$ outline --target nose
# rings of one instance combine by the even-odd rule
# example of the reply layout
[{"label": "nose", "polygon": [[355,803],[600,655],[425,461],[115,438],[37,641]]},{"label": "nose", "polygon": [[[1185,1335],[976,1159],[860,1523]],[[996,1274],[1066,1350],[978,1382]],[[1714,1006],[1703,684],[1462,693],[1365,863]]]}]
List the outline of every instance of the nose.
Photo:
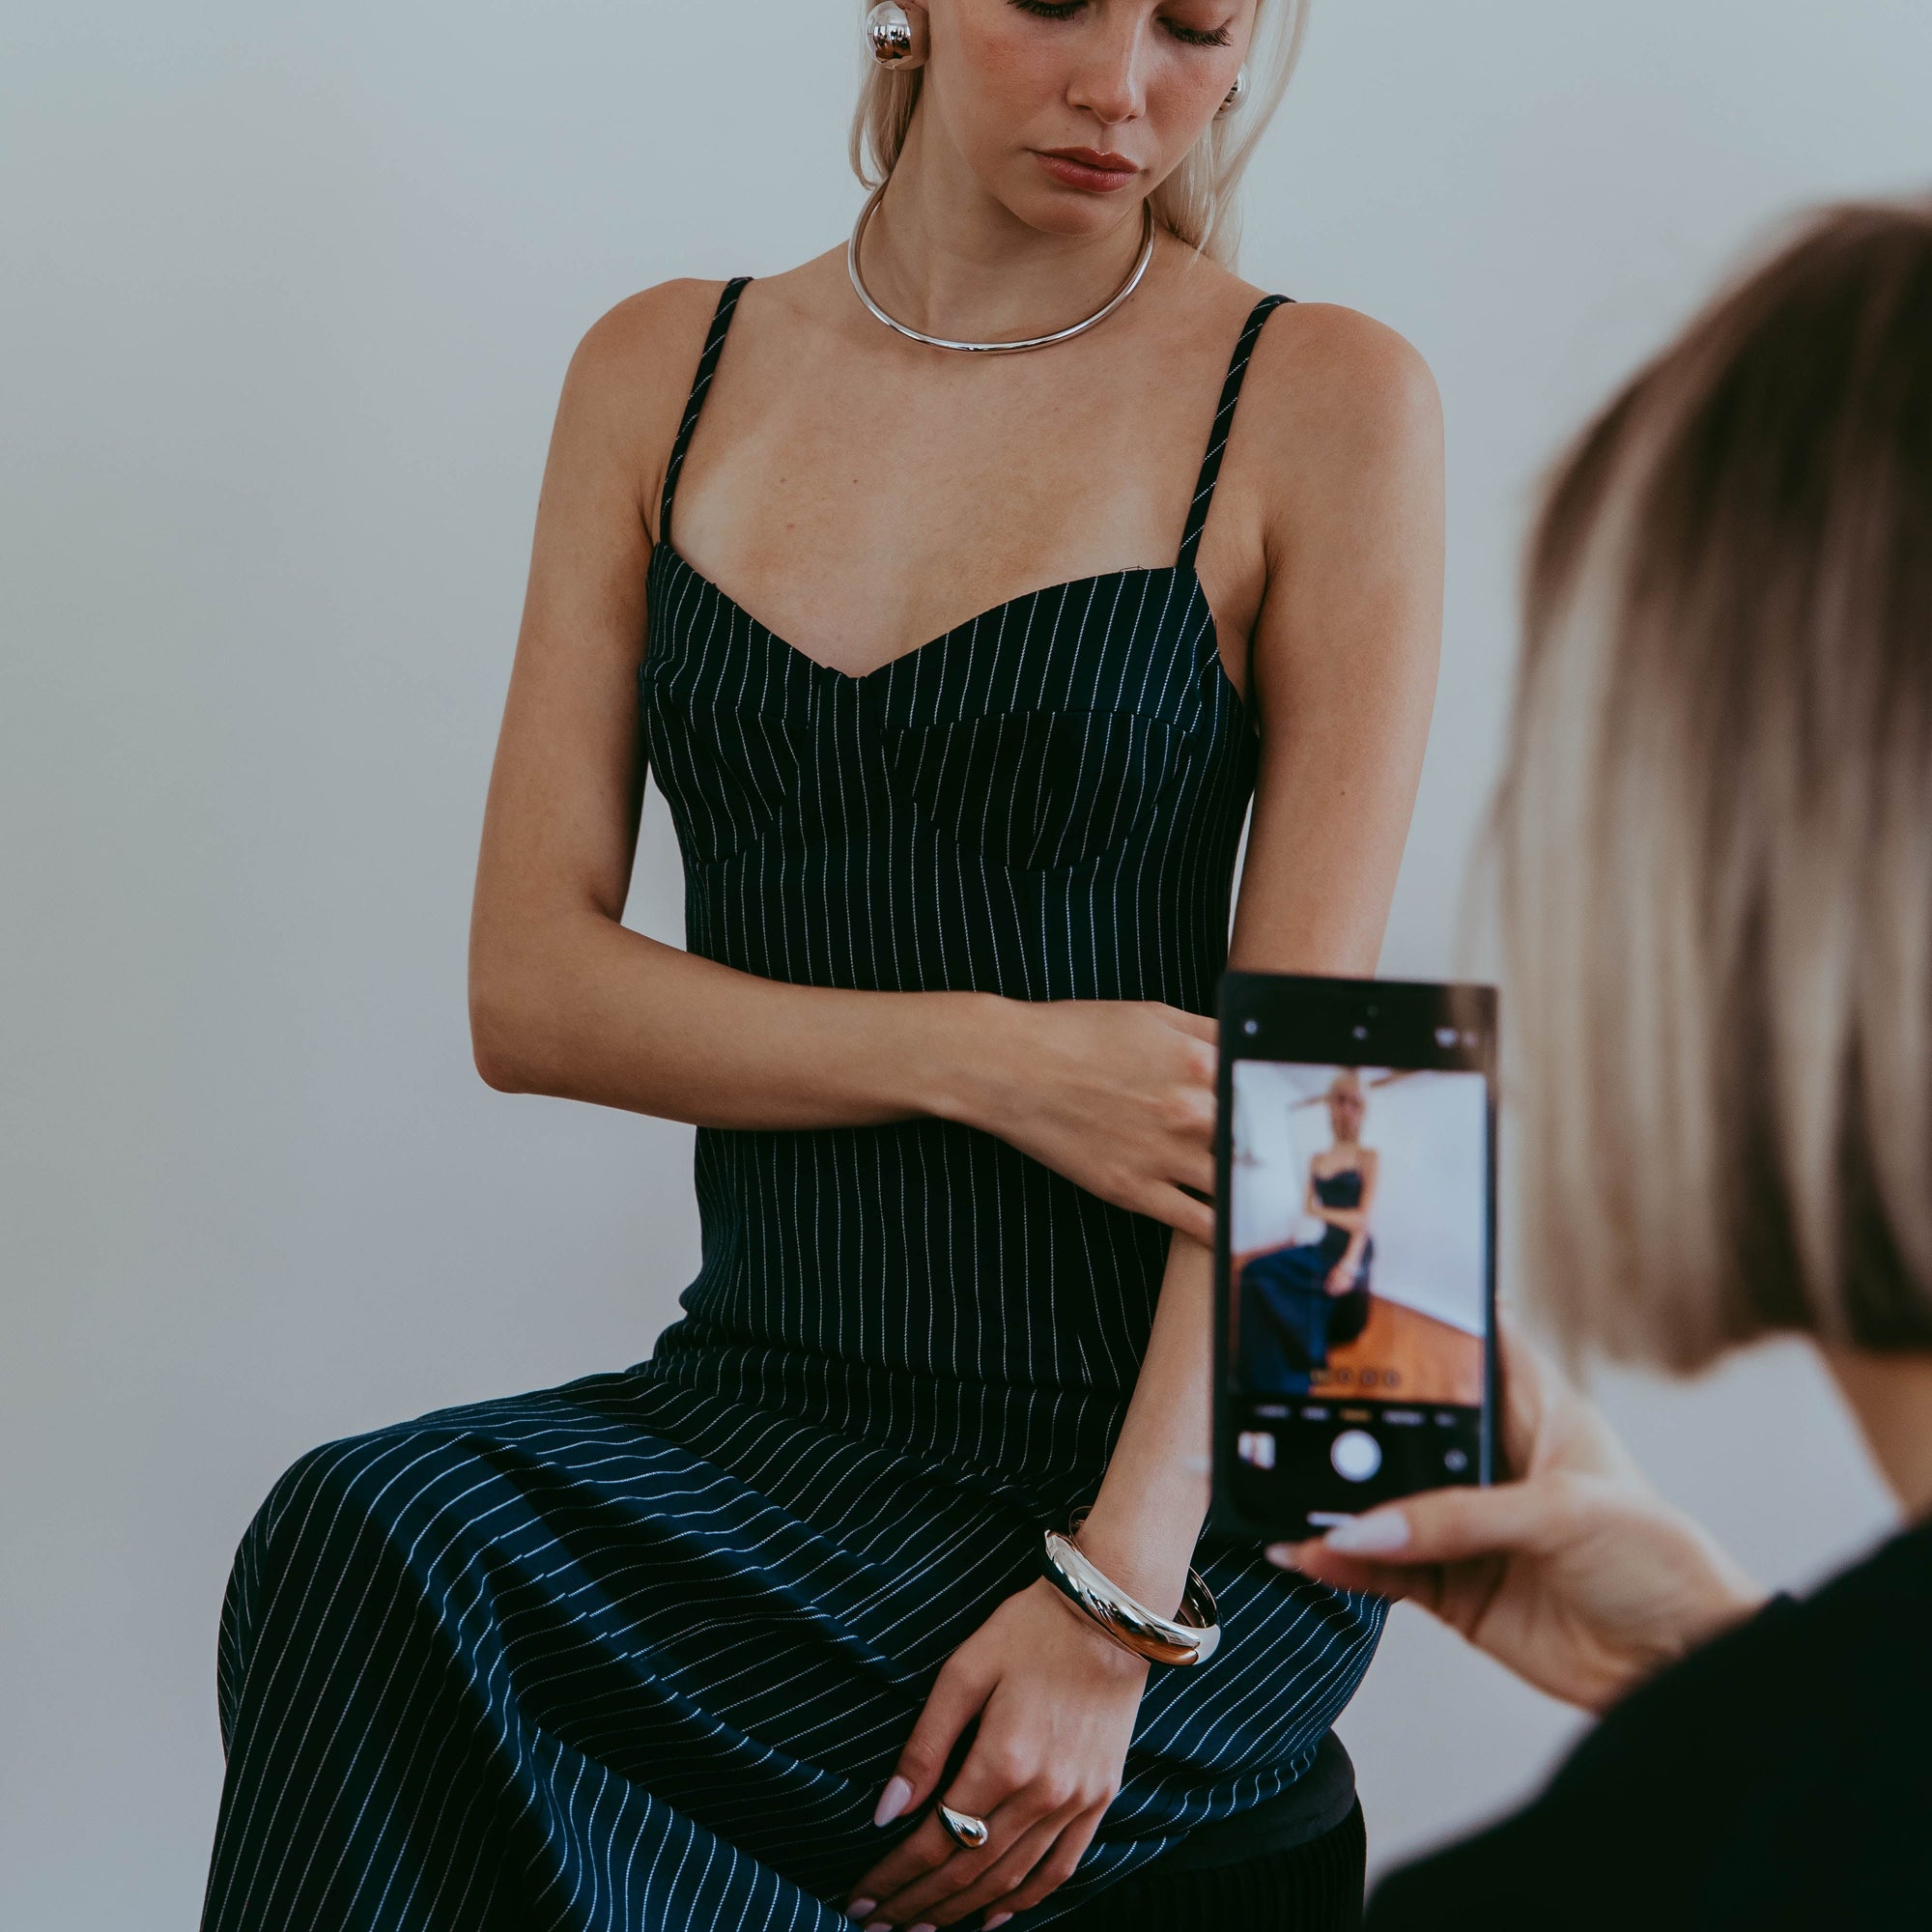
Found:
[{"label": "nose", "polygon": [[[1140,118],[1146,111],[1145,39],[1142,22],[1129,18],[1114,23],[1103,18],[1090,34],[1082,36],[1077,65],[1067,90],[1068,103],[1092,113],[1105,126],[1115,126]],[[1125,10],[1106,10],[1117,14]]]}]

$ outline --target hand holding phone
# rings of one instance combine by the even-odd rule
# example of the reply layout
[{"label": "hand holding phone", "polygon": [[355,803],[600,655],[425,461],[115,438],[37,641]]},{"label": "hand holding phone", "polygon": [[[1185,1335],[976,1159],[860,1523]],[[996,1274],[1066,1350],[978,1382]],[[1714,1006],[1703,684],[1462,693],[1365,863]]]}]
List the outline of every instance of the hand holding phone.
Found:
[{"label": "hand holding phone", "polygon": [[1452,1488],[1384,1505],[1315,1541],[1270,1548],[1270,1559],[1334,1586],[1416,1602],[1537,1689],[1599,1713],[1656,1671],[1762,1605],[1765,1594],[1694,1520],[1666,1503],[1649,1484],[1595,1406],[1507,1324],[1502,1331],[1504,1452],[1522,1478],[1483,1491]]},{"label": "hand holding phone", "polygon": [[1492,988],[1227,973],[1221,990],[1217,1146],[1214,1525],[1234,1535],[1300,1541],[1401,1495],[1491,1480],[1494,1454],[1495,997]]}]

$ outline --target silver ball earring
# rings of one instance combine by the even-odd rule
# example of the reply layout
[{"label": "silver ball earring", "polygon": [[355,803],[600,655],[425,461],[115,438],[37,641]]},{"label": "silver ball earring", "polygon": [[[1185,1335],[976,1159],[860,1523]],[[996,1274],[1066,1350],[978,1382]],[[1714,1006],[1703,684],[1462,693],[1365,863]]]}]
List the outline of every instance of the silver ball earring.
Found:
[{"label": "silver ball earring", "polygon": [[1247,90],[1247,72],[1244,63],[1237,71],[1236,78],[1217,110],[1217,114],[1225,114],[1235,109],[1242,99]]},{"label": "silver ball earring", "polygon": [[888,70],[911,70],[923,65],[927,55],[927,38],[923,8],[910,13],[895,0],[878,0],[866,16],[864,32],[874,61]]}]

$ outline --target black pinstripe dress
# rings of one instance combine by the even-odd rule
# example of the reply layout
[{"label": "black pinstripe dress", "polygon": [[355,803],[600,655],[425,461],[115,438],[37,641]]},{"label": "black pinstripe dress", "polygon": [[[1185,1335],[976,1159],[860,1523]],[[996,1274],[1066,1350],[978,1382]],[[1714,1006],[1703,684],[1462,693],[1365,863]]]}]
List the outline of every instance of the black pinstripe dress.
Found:
[{"label": "black pinstripe dress", "polygon": [[[223,1619],[218,1686],[228,1766],[204,1932],[374,1927],[446,1931],[838,1927],[843,1889],[880,1854],[870,1811],[942,1662],[1036,1569],[1039,1525],[1094,1492],[1146,1346],[1168,1241],[1161,1226],[1106,1205],[986,1133],[926,1119],[873,1128],[697,1134],[703,1264],[650,1360],[628,1371],[431,1416],[313,1451],[280,1480],[241,1545]],[[743,283],[724,290],[668,470],[640,688],[643,737],[683,847],[690,948],[739,969],[794,982],[873,989],[981,988],[1023,999],[1151,999],[1208,1011],[1225,952],[1233,865],[1255,773],[1252,724],[1222,667],[1194,559],[1250,351],[1274,298],[1258,304],[1237,343],[1177,562],[1100,575],[1013,599],[862,677],[824,668],[759,625],[673,549],[671,498]],[[1210,1666],[1151,1674],[1120,1797],[1080,1873],[1026,1921],[1044,1925],[1207,1823],[1270,1800],[1298,1778],[1368,1662],[1380,1611],[1211,1546],[1201,1556],[1228,1631]]]}]

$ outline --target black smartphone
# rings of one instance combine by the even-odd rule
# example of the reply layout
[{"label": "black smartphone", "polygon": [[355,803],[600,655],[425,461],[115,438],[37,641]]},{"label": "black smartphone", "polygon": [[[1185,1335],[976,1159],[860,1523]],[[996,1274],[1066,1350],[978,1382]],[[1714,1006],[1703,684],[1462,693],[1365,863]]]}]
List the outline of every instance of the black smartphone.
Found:
[{"label": "black smartphone", "polygon": [[1496,994],[1491,986],[1343,980],[1227,972],[1219,995],[1213,1525],[1238,1538],[1302,1540],[1388,1500],[1447,1485],[1489,1483],[1494,1475],[1497,1372],[1494,1313]]}]

